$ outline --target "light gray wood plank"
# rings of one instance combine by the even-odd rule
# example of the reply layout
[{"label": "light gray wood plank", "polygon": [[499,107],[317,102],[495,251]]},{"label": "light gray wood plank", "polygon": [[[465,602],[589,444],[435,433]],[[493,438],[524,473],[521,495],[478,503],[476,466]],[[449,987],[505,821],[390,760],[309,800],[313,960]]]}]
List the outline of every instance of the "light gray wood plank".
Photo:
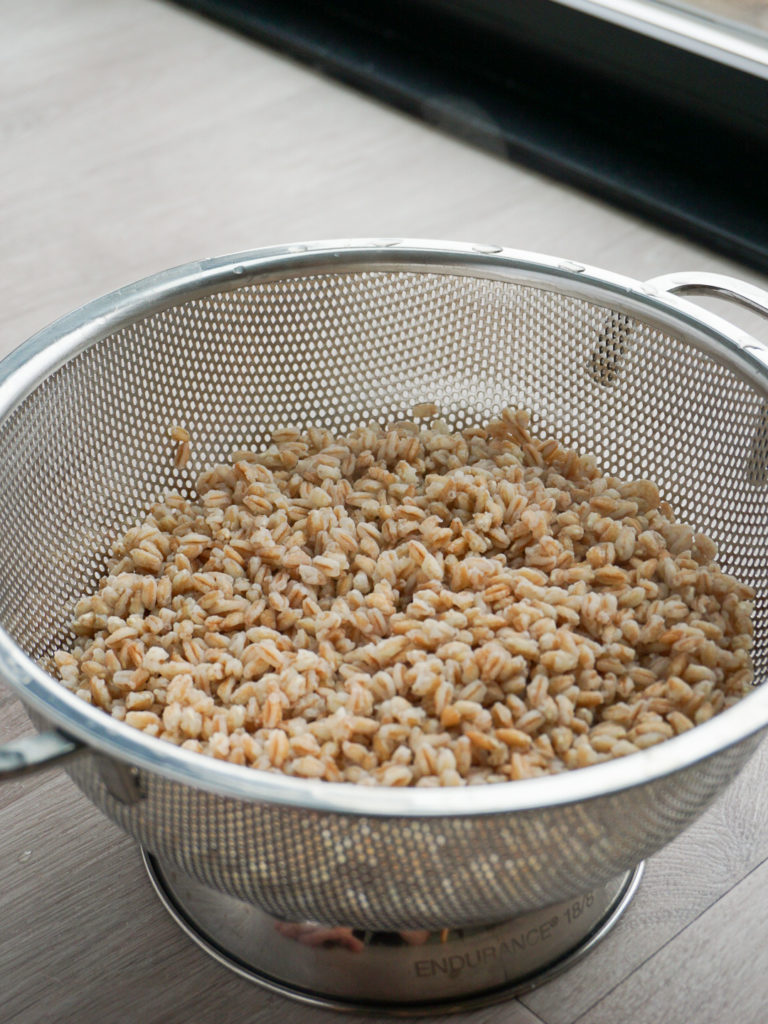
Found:
[{"label": "light gray wood plank", "polygon": [[[0,695],[0,743],[30,735],[35,732],[20,701],[6,689]],[[45,772],[38,775],[27,775],[17,778],[4,780],[0,785],[0,808],[7,807],[16,800],[32,795],[50,773]],[[0,838],[0,849],[2,849],[2,838]]]},{"label": "light gray wood plank", "polygon": [[692,264],[737,272],[754,281],[760,277],[582,194],[465,144],[340,86],[253,43],[172,6],[147,1],[43,0],[33,5],[6,4],[0,51],[9,84],[0,97],[0,131],[6,157],[0,164],[0,188],[4,197],[0,250],[4,274],[0,345],[6,350],[58,314],[137,277],[189,259],[301,238],[391,234],[493,241],[584,260],[643,278]]},{"label": "light gray wood plank", "polygon": [[[18,699],[11,689],[0,680],[0,709],[14,702]],[[0,715],[0,728],[2,728],[2,715]]]},{"label": "light gray wood plank", "polygon": [[[570,1024],[675,935],[722,896],[768,856],[768,802],[761,797],[768,768],[768,743],[763,743],[737,780],[704,816],[670,845],[649,860],[637,894],[619,924],[591,954],[564,975],[521,999],[549,1024]],[[747,935],[741,936],[742,954],[749,957],[750,940]],[[698,1020],[715,1021],[717,1017],[705,1017]]]},{"label": "light gray wood plank", "polygon": [[629,1019],[635,1024],[667,1024],[671,1021],[737,1021],[741,1024],[761,1024],[766,1018],[766,1002],[768,998],[768,924],[765,895],[768,884],[768,862],[764,862],[672,941],[667,944],[579,1020],[579,1024],[610,1024]]}]

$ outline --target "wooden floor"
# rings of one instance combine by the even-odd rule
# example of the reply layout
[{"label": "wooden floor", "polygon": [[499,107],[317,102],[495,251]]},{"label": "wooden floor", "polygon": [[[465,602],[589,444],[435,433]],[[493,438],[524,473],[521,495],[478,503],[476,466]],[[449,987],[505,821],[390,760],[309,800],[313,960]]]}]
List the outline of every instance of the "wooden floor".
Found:
[{"label": "wooden floor", "polygon": [[[48,0],[22,4],[0,0],[0,353],[8,352],[37,328],[90,298],[154,271],[196,258],[300,239],[392,235],[497,242],[585,261],[642,279],[684,268],[729,272],[765,286],[768,281],[577,192],[451,139],[175,7],[147,0]],[[63,773],[46,773],[0,786],[0,1024],[54,1023],[231,1024],[329,1020],[331,1016],[266,994],[211,962],[179,932],[151,892],[132,841],[97,813]],[[617,929],[576,968],[521,1000],[465,1016],[475,1024],[600,1024],[670,1022],[761,1024],[768,999],[768,801],[765,796],[768,750],[764,745],[730,790],[694,827],[649,862],[639,893]],[[20,704],[9,690],[0,688],[0,742],[30,729]],[[734,314],[747,327],[758,321]]]}]

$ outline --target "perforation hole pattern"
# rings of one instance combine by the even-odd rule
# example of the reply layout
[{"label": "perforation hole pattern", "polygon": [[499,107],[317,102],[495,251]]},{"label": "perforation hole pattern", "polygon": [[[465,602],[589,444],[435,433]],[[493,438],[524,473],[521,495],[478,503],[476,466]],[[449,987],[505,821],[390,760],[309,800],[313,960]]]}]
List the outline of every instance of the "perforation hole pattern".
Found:
[{"label": "perforation hole pattern", "polygon": [[[482,422],[509,404],[529,407],[536,432],[558,436],[582,451],[596,453],[605,471],[655,479],[680,516],[716,537],[724,566],[758,588],[758,636],[763,633],[767,545],[766,488],[754,472],[755,444],[761,449],[764,414],[762,398],[730,371],[686,343],[600,306],[548,291],[470,277],[410,272],[362,272],[289,278],[207,296],[161,312],[106,339],[71,360],[39,386],[0,428],[3,469],[0,491],[1,568],[6,585],[0,598],[0,621],[31,655],[43,657],[60,638],[76,597],[95,585],[104,568],[108,545],[167,488],[191,494],[198,470],[240,448],[265,444],[272,428],[293,423],[347,430],[363,422],[407,417],[415,403],[434,400],[454,429]],[[174,469],[170,426],[184,425],[193,437],[193,459],[183,471]]]},{"label": "perforation hole pattern", "polygon": [[[414,403],[436,402],[453,428],[482,423],[508,405],[529,407],[535,431],[595,454],[606,472],[654,479],[681,517],[718,540],[723,566],[757,588],[757,678],[764,672],[768,551],[765,397],[685,340],[603,306],[527,285],[411,269],[318,274],[243,285],[159,311],[82,351],[44,380],[0,426],[0,622],[27,653],[42,660],[65,639],[74,604],[103,574],[110,544],[168,488],[191,494],[198,471],[241,447],[263,445],[276,426],[316,424],[343,431],[365,422],[407,417]],[[485,921],[568,895],[608,878],[668,840],[705,805],[748,753],[744,745],[659,786],[639,789],[630,816],[623,796],[523,815],[366,824],[365,819],[225,800],[149,775],[145,800],[129,808],[111,796],[92,758],[72,770],[94,800],[145,844],[210,884],[262,904],[279,915],[393,927]],[[191,463],[175,470],[170,427],[179,424],[193,436]],[[377,870],[367,854],[370,827],[384,838]],[[425,879],[417,879],[412,865],[425,864]]]}]

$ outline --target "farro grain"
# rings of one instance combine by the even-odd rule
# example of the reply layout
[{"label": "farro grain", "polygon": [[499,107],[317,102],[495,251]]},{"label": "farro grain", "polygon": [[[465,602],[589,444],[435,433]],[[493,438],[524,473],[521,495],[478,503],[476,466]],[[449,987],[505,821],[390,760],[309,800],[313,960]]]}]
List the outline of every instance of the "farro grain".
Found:
[{"label": "farro grain", "polygon": [[[375,423],[338,438],[321,428],[276,430],[264,452],[237,451],[229,465],[214,466],[199,474],[197,500],[169,494],[114,545],[107,578],[75,607],[73,650],[57,652],[52,666],[67,689],[126,723],[174,744],[239,764],[311,778],[390,786],[462,785],[519,779],[586,766],[655,745],[708,720],[743,697],[751,685],[751,591],[717,567],[715,542],[677,521],[653,482],[601,476],[593,459],[531,435],[528,412],[509,408],[485,427],[451,433],[433,402],[415,406],[412,419],[385,427]],[[177,468],[187,465],[192,443],[184,427],[171,428]]]}]

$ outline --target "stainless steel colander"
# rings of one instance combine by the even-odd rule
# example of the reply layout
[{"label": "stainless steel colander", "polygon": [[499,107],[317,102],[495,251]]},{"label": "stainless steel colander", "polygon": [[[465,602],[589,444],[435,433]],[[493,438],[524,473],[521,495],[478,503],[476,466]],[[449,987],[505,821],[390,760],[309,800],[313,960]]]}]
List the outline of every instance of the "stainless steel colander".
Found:
[{"label": "stainless steel colander", "polygon": [[[768,670],[768,353],[758,341],[669,292],[715,290],[768,313],[768,295],[735,281],[703,275],[641,283],[556,259],[489,247],[388,240],[294,245],[192,264],[125,288],[64,318],[23,345],[0,366],[0,675],[22,698],[41,733],[0,750],[0,770],[12,772],[62,759],[78,785],[109,816],[167,864],[280,917],[387,930],[489,924],[602,885],[662,846],[694,820],[742,767],[768,726],[768,688],[759,688],[738,706],[688,733],[628,758],[558,776],[468,789],[369,789],[257,772],[197,755],[139,733],[75,698],[40,667],[66,638],[74,604],[101,577],[109,545],[168,487],[190,493],[199,468],[244,446],[261,445],[280,424],[317,424],[344,430],[371,419],[402,418],[419,401],[436,401],[455,429],[484,421],[508,404],[530,408],[536,429],[598,456],[606,471],[655,479],[680,516],[717,538],[724,567],[757,589],[755,665],[758,684]],[[194,461],[182,471],[173,468],[170,425],[183,424],[194,437]]]}]

